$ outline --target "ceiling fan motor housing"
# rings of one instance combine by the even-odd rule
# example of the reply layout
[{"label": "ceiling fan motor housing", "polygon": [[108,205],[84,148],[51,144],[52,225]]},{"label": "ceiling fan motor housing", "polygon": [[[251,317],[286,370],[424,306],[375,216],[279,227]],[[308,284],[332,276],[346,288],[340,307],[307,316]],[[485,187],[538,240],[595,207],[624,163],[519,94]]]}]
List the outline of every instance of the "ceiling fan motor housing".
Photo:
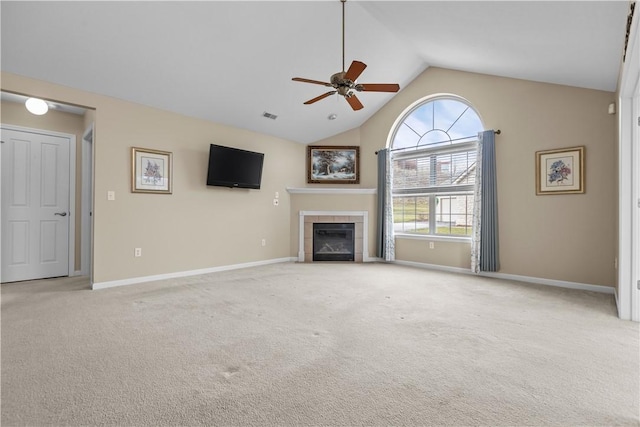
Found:
[{"label": "ceiling fan motor housing", "polygon": [[348,96],[349,90],[354,87],[354,83],[350,80],[344,78],[346,71],[342,71],[332,75],[330,79],[332,86],[337,90],[339,94],[344,96]]}]

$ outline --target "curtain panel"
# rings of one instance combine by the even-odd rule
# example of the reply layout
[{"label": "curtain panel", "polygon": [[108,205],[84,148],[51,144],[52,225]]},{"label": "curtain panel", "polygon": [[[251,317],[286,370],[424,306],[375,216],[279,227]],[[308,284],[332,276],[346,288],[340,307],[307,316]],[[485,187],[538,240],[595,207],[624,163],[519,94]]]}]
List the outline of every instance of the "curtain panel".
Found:
[{"label": "curtain panel", "polygon": [[471,268],[473,272],[478,273],[485,271],[499,271],[498,222],[497,187],[495,151],[495,134],[494,129],[478,133],[478,145],[476,179],[474,194],[474,203],[471,260]]},{"label": "curtain panel", "polygon": [[392,188],[393,174],[391,153],[389,149],[378,150],[378,177],[377,200],[377,244],[376,253],[377,257],[389,261],[395,260],[395,245],[393,225],[393,209]]}]

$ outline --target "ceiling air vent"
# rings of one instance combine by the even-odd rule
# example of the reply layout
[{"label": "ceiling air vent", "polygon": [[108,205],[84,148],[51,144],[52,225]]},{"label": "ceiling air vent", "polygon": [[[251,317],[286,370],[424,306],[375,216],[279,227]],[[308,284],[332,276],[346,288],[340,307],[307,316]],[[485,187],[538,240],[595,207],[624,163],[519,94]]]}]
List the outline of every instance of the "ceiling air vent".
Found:
[{"label": "ceiling air vent", "polygon": [[265,111],[263,114],[263,117],[274,120],[277,119],[278,116],[274,114],[269,113]]}]

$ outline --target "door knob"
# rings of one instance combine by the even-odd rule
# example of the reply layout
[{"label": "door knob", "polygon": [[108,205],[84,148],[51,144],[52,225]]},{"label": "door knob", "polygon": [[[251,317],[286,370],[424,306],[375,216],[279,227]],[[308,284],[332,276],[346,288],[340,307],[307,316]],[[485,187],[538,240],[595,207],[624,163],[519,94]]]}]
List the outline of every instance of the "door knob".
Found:
[{"label": "door knob", "polygon": [[59,213],[55,213],[54,215],[58,215],[63,217],[67,215],[67,212],[57,212]]}]

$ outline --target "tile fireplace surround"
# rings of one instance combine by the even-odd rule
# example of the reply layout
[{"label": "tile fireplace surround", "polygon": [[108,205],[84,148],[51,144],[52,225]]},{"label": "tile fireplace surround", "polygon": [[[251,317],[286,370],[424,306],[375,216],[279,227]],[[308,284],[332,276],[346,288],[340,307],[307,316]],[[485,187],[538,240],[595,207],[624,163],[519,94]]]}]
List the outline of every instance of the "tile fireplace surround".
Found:
[{"label": "tile fireplace surround", "polygon": [[368,251],[368,239],[367,235],[368,225],[368,211],[299,211],[299,241],[298,262],[313,262],[313,223],[355,223],[355,262],[365,262],[370,261]]}]

